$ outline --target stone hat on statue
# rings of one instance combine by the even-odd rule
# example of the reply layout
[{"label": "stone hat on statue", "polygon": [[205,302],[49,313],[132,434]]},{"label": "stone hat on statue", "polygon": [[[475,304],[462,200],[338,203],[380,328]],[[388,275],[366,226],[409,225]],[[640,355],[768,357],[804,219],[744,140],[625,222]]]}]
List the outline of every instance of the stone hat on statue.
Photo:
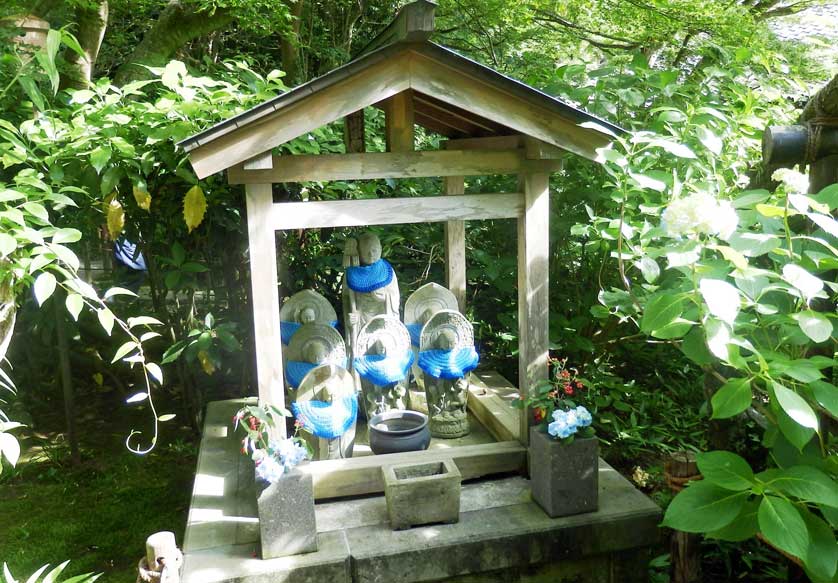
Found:
[{"label": "stone hat on statue", "polygon": [[446,345],[444,349],[453,350],[474,346],[474,333],[472,324],[462,314],[455,310],[444,309],[437,312],[423,326],[421,334],[421,350],[441,348],[438,344],[442,343]]},{"label": "stone hat on statue", "polygon": [[336,311],[325,297],[313,290],[305,289],[292,295],[283,305],[280,311],[280,320],[302,324],[313,322],[330,324],[337,321]]},{"label": "stone hat on statue", "polygon": [[294,361],[309,362],[319,364],[333,364],[345,367],[347,355],[345,343],[339,332],[333,327],[327,323],[309,323],[301,326],[291,339],[286,353],[288,361]]},{"label": "stone hat on statue", "polygon": [[361,329],[358,335],[354,361],[354,367],[362,379],[366,380],[377,386],[383,386],[406,379],[414,358],[409,332],[405,326],[397,317],[381,315],[373,318]]},{"label": "stone hat on statue", "polygon": [[411,336],[412,344],[419,346],[419,338],[422,328],[433,315],[441,310],[458,310],[458,304],[455,296],[450,290],[436,283],[432,282],[422,286],[409,296],[405,304],[404,313],[404,322]]}]

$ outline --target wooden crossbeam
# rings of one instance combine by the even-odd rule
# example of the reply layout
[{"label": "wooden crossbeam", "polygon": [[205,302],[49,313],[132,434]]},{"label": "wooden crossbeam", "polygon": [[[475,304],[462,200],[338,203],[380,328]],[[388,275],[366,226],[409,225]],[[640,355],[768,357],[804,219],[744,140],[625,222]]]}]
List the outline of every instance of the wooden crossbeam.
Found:
[{"label": "wooden crossbeam", "polygon": [[382,492],[384,487],[381,467],[385,464],[418,463],[431,463],[445,459],[453,459],[457,466],[464,480],[493,474],[515,472],[523,469],[526,463],[527,449],[517,441],[504,442],[401,453],[360,457],[340,460],[325,460],[298,466],[299,470],[312,475],[314,484],[314,497],[320,499],[359,495]]},{"label": "wooden crossbeam", "polygon": [[322,155],[295,155],[273,156],[272,169],[260,169],[246,170],[240,165],[228,169],[228,181],[232,184],[240,184],[343,180],[489,175],[529,172],[551,172],[560,168],[560,162],[552,160],[528,160],[521,150],[478,151],[462,150],[368,153]]},{"label": "wooden crossbeam", "polygon": [[407,224],[411,223],[518,218],[523,209],[523,196],[519,193],[498,194],[480,194],[379,199],[368,199],[274,203],[269,212],[268,224],[275,230],[305,229],[335,227],[354,227],[372,225]]}]

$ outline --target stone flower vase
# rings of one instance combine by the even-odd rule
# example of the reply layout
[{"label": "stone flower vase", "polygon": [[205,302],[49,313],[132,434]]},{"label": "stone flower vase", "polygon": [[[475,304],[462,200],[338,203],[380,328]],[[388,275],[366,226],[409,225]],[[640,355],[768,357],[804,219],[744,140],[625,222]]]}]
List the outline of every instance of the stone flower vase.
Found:
[{"label": "stone flower vase", "polygon": [[596,437],[584,438],[577,438],[569,445],[553,438],[541,428],[533,426],[530,430],[529,454],[532,497],[536,503],[552,518],[596,511],[598,507],[598,441]]},{"label": "stone flower vase", "polygon": [[258,512],[261,538],[261,559],[269,559],[317,551],[317,546],[313,483],[311,474],[301,472],[297,467],[284,473],[276,483],[272,483],[256,478]]}]

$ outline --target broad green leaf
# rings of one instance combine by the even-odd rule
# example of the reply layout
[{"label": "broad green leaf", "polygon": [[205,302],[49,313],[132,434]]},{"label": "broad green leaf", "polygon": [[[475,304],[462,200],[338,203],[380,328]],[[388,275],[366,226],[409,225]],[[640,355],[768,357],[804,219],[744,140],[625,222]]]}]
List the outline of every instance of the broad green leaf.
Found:
[{"label": "broad green leaf", "polygon": [[721,253],[724,258],[732,263],[737,269],[742,270],[746,269],[749,266],[747,258],[743,254],[729,246],[718,245],[713,248]]},{"label": "broad green leaf", "polygon": [[72,228],[62,228],[57,230],[53,236],[52,241],[55,244],[59,244],[74,243],[78,241],[83,237],[79,230]]},{"label": "broad green leaf", "polygon": [[816,415],[809,404],[799,395],[795,392],[774,381],[772,385],[778,403],[781,407],[791,419],[803,427],[818,431],[818,420]]},{"label": "broad green leaf", "polygon": [[635,263],[635,264],[641,272],[644,279],[647,283],[652,283],[657,280],[660,274],[660,268],[655,260],[645,255],[642,259]]},{"label": "broad green leaf", "polygon": [[811,502],[831,507],[838,508],[838,483],[827,474],[810,465],[796,465],[788,468],[767,470],[757,475],[758,479],[765,483],[765,487]]},{"label": "broad green leaf", "polygon": [[158,417],[158,421],[162,422],[166,422],[171,420],[175,418],[177,414],[165,414]]},{"label": "broad green leaf", "polygon": [[784,437],[800,452],[811,442],[816,430],[802,426],[792,419],[788,415],[779,405],[776,405],[777,424]]},{"label": "broad green leaf", "polygon": [[805,557],[808,546],[809,534],[805,523],[793,505],[784,499],[768,495],[763,498],[758,511],[758,521],[761,532],[768,542],[777,548],[799,558]]},{"label": "broad green leaf", "polygon": [[713,419],[723,419],[732,417],[745,411],[751,405],[752,397],[751,380],[746,378],[735,378],[727,381],[712,397],[711,402]]},{"label": "broad green leaf", "polygon": [[766,254],[780,247],[782,242],[780,238],[776,236],[768,234],[752,233],[734,233],[728,240],[729,245],[738,252],[747,257],[755,257]]},{"label": "broad green leaf", "polygon": [[102,169],[105,167],[111,158],[112,152],[109,147],[99,146],[90,153],[90,162],[98,174],[101,174]]},{"label": "broad green leaf", "polygon": [[185,222],[188,228],[189,232],[200,225],[203,220],[206,209],[206,201],[203,191],[199,186],[195,185],[185,195],[183,206],[183,214]]},{"label": "broad green leaf", "polygon": [[696,323],[678,317],[677,319],[664,327],[651,331],[650,336],[661,339],[674,339],[683,337]]},{"label": "broad green leaf", "polygon": [[103,296],[106,300],[112,297],[119,295],[125,295],[133,297],[137,297],[136,293],[130,290],[120,287],[112,287],[107,290]]},{"label": "broad green leaf", "polygon": [[658,192],[663,192],[666,188],[666,183],[646,175],[638,173],[628,172],[631,177],[641,188],[654,190]]},{"label": "broad green leaf", "polygon": [[723,144],[721,139],[714,133],[705,126],[702,125],[697,127],[697,133],[699,141],[709,150],[714,154],[717,155],[721,154]]},{"label": "broad green leaf", "polygon": [[736,491],[750,490],[755,485],[753,472],[747,462],[737,455],[726,451],[712,451],[697,454],[697,464],[705,480],[725,489]]},{"label": "broad green leaf", "polygon": [[17,248],[17,240],[12,236],[6,233],[0,233],[0,257],[5,257],[9,255],[14,252]]},{"label": "broad green leaf", "polygon": [[783,266],[782,273],[785,280],[800,291],[804,298],[808,301],[822,291],[824,283],[821,279],[813,275],[798,265],[789,263]]},{"label": "broad green leaf", "polygon": [[122,232],[125,224],[125,215],[124,210],[120,202],[113,196],[107,206],[107,226],[111,239],[116,240]]},{"label": "broad green leaf", "polygon": [[700,365],[705,365],[713,362],[714,357],[709,351],[705,341],[704,332],[701,328],[695,327],[685,336],[680,350],[692,361]]},{"label": "broad green leaf", "polygon": [[34,283],[34,295],[39,305],[42,305],[53,293],[55,291],[57,282],[55,277],[52,273],[46,272],[42,272],[37,278]]},{"label": "broad green leaf", "polygon": [[109,336],[111,335],[115,319],[113,314],[110,309],[106,308],[102,308],[97,311],[97,316],[101,326]]},{"label": "broad green leaf", "polygon": [[155,318],[148,316],[139,316],[137,317],[128,318],[128,324],[130,328],[141,325],[162,325],[162,322]]},{"label": "broad green leaf", "polygon": [[10,433],[0,432],[0,454],[0,458],[5,457],[8,462],[13,466],[15,466],[19,458],[20,452],[20,445],[17,439],[12,435]]},{"label": "broad green leaf", "polygon": [[96,95],[93,91],[84,89],[73,92],[70,102],[72,104],[82,104],[86,103]]},{"label": "broad green leaf", "polygon": [[719,530],[732,522],[741,511],[748,497],[748,492],[733,492],[705,481],[697,481],[692,483],[675,497],[667,509],[662,525],[668,527],[686,532],[706,532]]},{"label": "broad green leaf", "polygon": [[798,511],[803,519],[808,531],[809,539],[806,555],[803,559],[806,567],[815,578],[824,581],[832,581],[835,576],[838,563],[838,544],[836,544],[835,534],[828,524],[804,508],[798,507]]},{"label": "broad green leaf", "polygon": [[705,331],[707,342],[707,346],[713,355],[722,360],[727,361],[729,357],[729,352],[728,347],[731,342],[731,337],[729,328],[724,322],[709,317],[705,325]]},{"label": "broad green leaf", "polygon": [[148,392],[139,392],[126,399],[126,403],[134,403],[143,401],[148,398]]},{"label": "broad green leaf", "polygon": [[112,363],[116,362],[137,348],[137,343],[132,340],[124,343],[116,352],[111,362]]},{"label": "broad green leaf", "polygon": [[740,305],[740,298],[739,291],[732,285],[725,281],[716,279],[702,278],[699,284],[699,290],[706,303],[711,314],[732,326],[738,314]]},{"label": "broad green leaf", "polygon": [[658,146],[675,155],[682,158],[692,159],[696,158],[696,156],[691,149],[684,145],[666,140],[662,139],[655,139],[651,141],[652,145]]},{"label": "broad green leaf", "polygon": [[180,86],[180,77],[185,77],[187,74],[187,69],[183,62],[175,60],[171,60],[164,68],[161,76],[161,80],[164,86],[173,90]]},{"label": "broad green leaf", "polygon": [[132,189],[134,198],[138,206],[142,209],[148,211],[150,210],[151,200],[151,195],[145,188],[141,188],[135,185]]},{"label": "broad green leaf", "polygon": [[671,323],[683,313],[683,300],[676,294],[665,293],[656,296],[648,303],[642,317],[640,326],[642,331],[648,333],[661,328]]},{"label": "broad green leaf", "polygon": [[838,417],[838,387],[827,382],[818,380],[813,382],[809,385],[812,390],[814,397],[820,405],[826,409],[833,417]]},{"label": "broad green leaf", "polygon": [[758,500],[748,500],[743,507],[739,515],[728,525],[718,530],[706,533],[708,537],[733,542],[741,542],[753,537],[759,531],[757,516],[759,505]]},{"label": "broad green leaf", "polygon": [[41,204],[36,202],[26,202],[21,205],[27,212],[39,219],[45,222],[49,223],[49,216],[48,212],[45,207]]},{"label": "broad green leaf", "polygon": [[823,342],[827,340],[832,336],[833,326],[830,320],[824,315],[818,312],[811,310],[807,310],[793,316],[797,319],[800,328],[811,340],[817,343]]},{"label": "broad green leaf", "polygon": [[78,321],[79,315],[84,306],[84,301],[82,296],[77,293],[69,293],[65,300],[65,304],[68,311],[76,322]]},{"label": "broad green leaf", "polygon": [[154,363],[146,363],[145,366],[146,369],[149,373],[158,383],[163,384],[163,375],[162,371],[158,365]]}]

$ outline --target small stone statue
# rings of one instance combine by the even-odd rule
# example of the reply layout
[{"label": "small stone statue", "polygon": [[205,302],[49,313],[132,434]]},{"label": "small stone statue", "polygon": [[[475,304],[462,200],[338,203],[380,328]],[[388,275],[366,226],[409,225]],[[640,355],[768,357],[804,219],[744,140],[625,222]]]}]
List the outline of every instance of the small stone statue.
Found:
[{"label": "small stone statue", "polygon": [[286,352],[285,373],[286,379],[290,387],[294,389],[298,388],[308,372],[319,365],[332,364],[343,368],[347,366],[346,346],[339,332],[329,324],[315,323],[302,324],[292,337]]},{"label": "small stone statue", "polygon": [[138,566],[138,575],[136,583],[180,583],[180,571],[183,561],[183,554],[177,546],[174,533],[167,531],[160,531],[148,537],[146,543],[146,556],[141,559]]},{"label": "small stone statue", "polygon": [[292,295],[283,305],[280,311],[280,321],[282,341],[283,345],[288,345],[291,338],[301,325],[311,323],[319,323],[337,326],[337,315],[334,309],[325,297],[313,290],[305,289]]},{"label": "small stone statue", "polygon": [[425,399],[424,383],[422,373],[418,366],[418,357],[422,327],[437,312],[444,309],[457,310],[458,306],[456,298],[450,290],[436,283],[431,282],[422,286],[409,296],[405,303],[404,314],[404,322],[410,334],[414,353],[414,362],[412,373],[416,386],[409,386],[410,408],[428,414],[427,403]]},{"label": "small stone statue", "polygon": [[400,297],[397,279],[394,271],[389,262],[381,257],[382,248],[378,236],[371,232],[366,232],[357,240],[347,239],[344,251],[344,266],[346,270],[342,290],[344,323],[349,346],[350,362],[358,353],[355,348],[355,341],[361,329],[375,317],[381,315],[392,316],[399,319]]},{"label": "small stone statue", "polygon": [[421,346],[419,356],[419,366],[423,372],[425,389],[429,413],[429,426],[433,437],[448,438],[462,437],[470,432],[467,415],[468,375],[478,365],[479,357],[474,347],[473,325],[461,314],[453,310],[441,310],[429,319],[423,328],[421,335]]},{"label": "small stone statue", "polygon": [[375,316],[362,328],[358,334],[354,367],[361,379],[363,400],[367,418],[379,413],[394,409],[407,409],[407,386],[410,367],[414,359],[408,331],[398,318],[390,316]]},{"label": "small stone statue", "polygon": [[358,404],[353,377],[345,368],[334,364],[324,364],[311,369],[300,382],[295,401],[292,405],[293,412],[305,431],[303,436],[312,448],[315,460],[334,459],[343,459],[352,457],[355,439]]}]

